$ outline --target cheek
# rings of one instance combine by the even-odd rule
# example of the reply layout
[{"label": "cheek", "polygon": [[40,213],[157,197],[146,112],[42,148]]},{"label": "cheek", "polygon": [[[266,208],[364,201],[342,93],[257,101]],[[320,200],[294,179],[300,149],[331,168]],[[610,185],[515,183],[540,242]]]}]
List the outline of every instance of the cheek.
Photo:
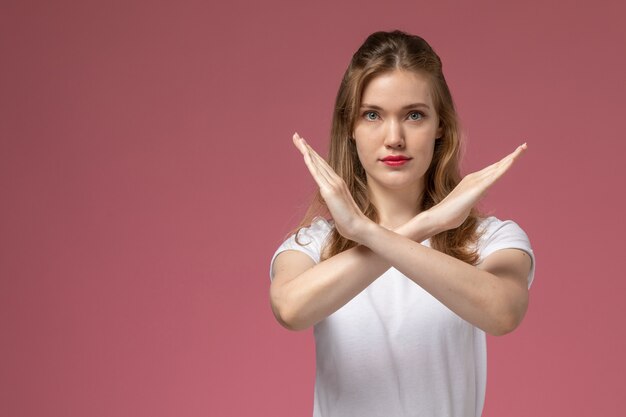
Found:
[{"label": "cheek", "polygon": [[369,160],[376,151],[376,145],[379,141],[376,130],[366,124],[357,124],[353,132],[353,137],[359,158],[363,162]]},{"label": "cheek", "polygon": [[367,145],[366,141],[358,140],[355,139],[355,143],[358,157],[360,161],[363,166],[367,166],[375,156],[373,151],[370,146]]},{"label": "cheek", "polygon": [[427,157],[425,169],[426,170],[431,166],[433,161],[435,149],[435,141],[432,141],[429,145],[427,151]]},{"label": "cheek", "polygon": [[357,143],[356,150],[357,148],[357,154],[358,158],[361,163],[362,166],[365,166],[367,162],[367,158],[364,158],[363,152],[361,146],[360,147]]}]

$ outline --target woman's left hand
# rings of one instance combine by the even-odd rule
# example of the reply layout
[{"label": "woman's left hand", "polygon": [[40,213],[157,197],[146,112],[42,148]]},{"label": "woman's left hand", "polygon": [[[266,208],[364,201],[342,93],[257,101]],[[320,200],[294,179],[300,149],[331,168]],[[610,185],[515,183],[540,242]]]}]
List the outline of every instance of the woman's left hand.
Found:
[{"label": "woman's left hand", "polygon": [[334,221],[337,230],[342,236],[361,244],[362,237],[367,231],[368,225],[373,222],[364,215],[355,202],[344,180],[336,174],[326,161],[317,154],[296,132],[293,136],[293,141],[295,145],[302,154],[306,165],[320,189],[320,193],[326,204]]},{"label": "woman's left hand", "polygon": [[470,211],[484,195],[491,186],[505,174],[527,149],[526,142],[499,161],[486,167],[479,171],[466,175],[448,195],[443,200],[433,207],[428,210],[431,213],[429,217],[433,223],[438,225],[441,232],[461,226],[470,213]]}]

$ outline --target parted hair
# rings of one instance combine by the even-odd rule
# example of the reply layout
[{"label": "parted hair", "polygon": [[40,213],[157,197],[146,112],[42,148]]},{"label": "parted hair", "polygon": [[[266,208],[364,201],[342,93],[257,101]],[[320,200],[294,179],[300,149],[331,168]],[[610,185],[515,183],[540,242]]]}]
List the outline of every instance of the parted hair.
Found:
[{"label": "parted hair", "polygon": [[[461,147],[461,136],[459,123],[452,97],[443,74],[441,60],[428,43],[420,37],[396,30],[391,32],[377,32],[370,35],[353,56],[340,84],[333,114],[328,163],[345,182],[357,205],[368,218],[378,223],[378,213],[368,196],[366,175],[357,153],[355,141],[351,139],[360,110],[363,91],[370,81],[379,75],[396,70],[412,71],[426,77],[429,82],[435,108],[442,127],[442,136],[436,139],[432,162],[425,174],[424,190],[420,211],[427,210],[442,201],[460,181],[459,162]],[[475,244],[478,239],[478,226],[481,215],[475,207],[460,227],[440,233],[430,238],[430,244],[432,248],[471,264],[476,264],[479,258]],[[321,254],[322,261],[357,245],[354,241],[345,238],[333,227]],[[309,226],[317,215],[329,216],[326,205],[318,189],[303,219],[294,231],[298,242],[298,232],[304,227]]]}]

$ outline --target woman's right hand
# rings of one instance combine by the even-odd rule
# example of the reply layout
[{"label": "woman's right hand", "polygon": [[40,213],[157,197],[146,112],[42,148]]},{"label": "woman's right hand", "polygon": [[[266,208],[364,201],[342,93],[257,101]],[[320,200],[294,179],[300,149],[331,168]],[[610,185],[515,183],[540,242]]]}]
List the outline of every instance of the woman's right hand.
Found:
[{"label": "woman's right hand", "polygon": [[437,225],[437,229],[441,232],[459,227],[465,220],[468,216],[471,210],[484,195],[489,188],[500,178],[504,175],[513,164],[524,152],[527,148],[526,142],[515,149],[516,150],[499,161],[479,171],[474,172],[465,176],[457,186],[438,204],[428,210],[430,219]]},{"label": "woman's right hand", "polygon": [[320,189],[320,194],[324,200],[329,211],[333,219],[335,228],[344,237],[358,243],[362,243],[363,238],[368,232],[368,226],[374,223],[364,215],[354,200],[345,182],[315,150],[301,137],[296,132],[293,136],[293,143],[303,155],[305,163],[310,172]]}]

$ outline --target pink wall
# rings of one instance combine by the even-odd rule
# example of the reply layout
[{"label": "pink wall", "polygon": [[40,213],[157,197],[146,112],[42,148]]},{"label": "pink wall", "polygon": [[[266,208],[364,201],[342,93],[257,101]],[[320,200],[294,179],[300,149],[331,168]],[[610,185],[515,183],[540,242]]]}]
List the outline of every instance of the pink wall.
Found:
[{"label": "pink wall", "polygon": [[626,54],[625,8],[618,1],[532,2],[326,2],[184,2],[3,1],[0,12],[0,416],[310,416],[314,377],[313,332],[292,333],[277,325],[268,302],[270,256],[301,213],[314,185],[289,137],[295,129],[324,152],[334,94],[350,56],[370,31],[398,28],[423,35],[439,53],[468,135],[466,170],[481,168],[526,140],[530,148],[517,167],[494,188],[483,205],[501,218],[514,218],[530,235],[537,257],[537,273],[525,322],[512,335],[489,339],[489,372],[485,416],[616,415],[623,410],[626,341],[623,300],[626,286],[620,261],[624,256],[624,129]]}]

